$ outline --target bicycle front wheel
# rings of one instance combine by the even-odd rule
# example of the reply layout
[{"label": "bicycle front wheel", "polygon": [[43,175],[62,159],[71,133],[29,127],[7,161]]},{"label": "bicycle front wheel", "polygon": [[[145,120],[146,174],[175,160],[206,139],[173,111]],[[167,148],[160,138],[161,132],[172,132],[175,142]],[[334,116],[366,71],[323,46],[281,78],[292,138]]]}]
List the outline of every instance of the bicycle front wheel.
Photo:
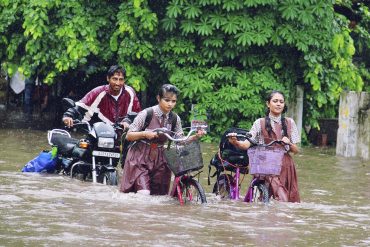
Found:
[{"label": "bicycle front wheel", "polygon": [[261,201],[266,204],[269,203],[269,199],[270,195],[269,196],[269,191],[265,184],[259,184],[258,186],[258,190],[259,190],[261,194],[260,197],[260,201]]},{"label": "bicycle front wheel", "polygon": [[214,183],[213,192],[217,195],[221,195],[219,196],[223,199],[230,199],[231,197],[231,192],[230,187],[231,189],[231,184],[233,180],[232,176],[228,174],[221,174],[215,184]]},{"label": "bicycle front wheel", "polygon": [[207,202],[206,200],[206,196],[203,188],[198,181],[197,181],[192,178],[186,178],[181,180],[181,187],[182,197],[184,201],[184,203],[191,204],[202,204]]},{"label": "bicycle front wheel", "polygon": [[251,185],[252,191],[252,200],[248,202],[262,202],[266,204],[269,203],[269,198],[270,196],[268,187],[265,184],[263,180],[256,180],[252,182],[252,187]]}]

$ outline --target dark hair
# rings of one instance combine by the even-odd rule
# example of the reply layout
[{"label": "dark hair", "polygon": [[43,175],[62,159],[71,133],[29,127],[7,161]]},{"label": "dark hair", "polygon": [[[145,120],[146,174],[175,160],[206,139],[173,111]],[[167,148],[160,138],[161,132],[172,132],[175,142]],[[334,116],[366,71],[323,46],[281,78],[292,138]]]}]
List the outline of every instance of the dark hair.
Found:
[{"label": "dark hair", "polygon": [[[266,110],[265,123],[265,127],[270,137],[271,137],[272,133],[272,130],[271,121],[269,117],[270,110],[268,107]],[[274,90],[269,94],[268,95],[266,99],[266,102],[270,102],[272,98],[275,94],[279,94],[283,96],[283,97],[285,101],[285,94],[280,91]],[[282,127],[283,131],[283,136],[288,136],[286,123],[284,115],[282,115],[281,118]],[[286,104],[284,104],[284,108],[282,112],[284,114],[287,110],[288,109]]]},{"label": "dark hair", "polygon": [[119,65],[112,65],[109,69],[107,73],[108,78],[112,77],[115,73],[122,73],[123,77],[126,78],[126,71],[124,67]]},{"label": "dark hair", "polygon": [[165,84],[161,86],[158,91],[158,96],[161,98],[163,98],[165,93],[172,93],[176,95],[177,97],[180,93],[180,90],[175,86],[171,84]]}]

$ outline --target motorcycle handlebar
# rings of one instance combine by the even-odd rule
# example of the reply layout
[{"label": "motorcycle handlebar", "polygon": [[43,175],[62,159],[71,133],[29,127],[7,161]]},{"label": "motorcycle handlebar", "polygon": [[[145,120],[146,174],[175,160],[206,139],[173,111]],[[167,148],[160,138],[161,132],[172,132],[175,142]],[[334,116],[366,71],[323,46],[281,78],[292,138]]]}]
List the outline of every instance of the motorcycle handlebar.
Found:
[{"label": "motorcycle handlebar", "polygon": [[[92,128],[90,123],[86,121],[83,121],[78,119],[74,119],[73,122],[73,126],[69,127],[66,126],[66,128],[70,129],[77,126],[77,127],[80,126],[88,126],[86,127],[88,131],[91,131]],[[115,123],[112,125],[115,130],[120,130],[124,131],[124,127],[123,129],[118,123]]]}]

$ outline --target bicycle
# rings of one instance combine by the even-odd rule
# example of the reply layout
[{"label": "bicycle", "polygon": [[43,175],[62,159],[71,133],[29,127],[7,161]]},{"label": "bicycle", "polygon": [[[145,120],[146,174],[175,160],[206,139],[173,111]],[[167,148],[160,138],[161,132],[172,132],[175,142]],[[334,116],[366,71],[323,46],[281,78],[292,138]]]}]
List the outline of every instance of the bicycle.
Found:
[{"label": "bicycle", "polygon": [[[217,180],[213,188],[213,193],[220,196],[225,199],[238,200],[240,199],[240,190],[241,184],[244,178],[240,181],[240,174],[246,174],[248,173],[254,176],[250,183],[243,201],[246,202],[255,202],[260,201],[268,204],[270,198],[269,187],[264,178],[268,175],[280,175],[281,162],[274,162],[277,161],[281,161],[284,153],[281,149],[270,148],[274,143],[282,144],[282,141],[273,141],[267,144],[256,144],[252,142],[255,145],[247,150],[249,151],[239,150],[229,144],[228,148],[223,148],[220,144],[219,152],[210,160],[210,165],[216,167]],[[237,134],[236,138],[250,138],[250,134]],[[228,132],[224,137],[229,137]]]},{"label": "bicycle", "polygon": [[[244,174],[244,175],[248,173],[248,156],[246,151],[240,150],[228,143],[226,139],[227,137],[227,133],[232,131],[226,131],[222,140],[218,151],[214,157],[210,160],[210,165],[216,168],[216,173],[211,177],[217,176],[216,181],[213,187],[213,193],[220,196],[223,199],[240,200],[240,187],[242,182],[245,178],[240,179],[240,174]],[[237,135],[240,137],[247,138],[249,135]]]},{"label": "bicycle", "polygon": [[[248,149],[249,163],[250,169],[249,173],[254,176],[247,191],[244,201],[247,202],[263,201],[264,203],[268,203],[271,196],[270,191],[270,184],[276,178],[280,175],[281,168],[282,164],[283,155],[287,152],[286,145],[283,141],[279,140],[274,140],[267,144],[256,144]],[[284,149],[278,148],[273,144],[278,144],[284,146]]]},{"label": "bicycle", "polygon": [[[202,171],[198,171],[203,168],[203,161],[199,141],[187,142],[187,140],[191,134],[201,128],[204,129],[208,126],[197,126],[196,128],[192,128],[184,138],[179,138],[177,139],[172,137],[173,132],[164,128],[159,128],[152,130],[165,135],[174,144],[170,143],[165,148],[165,155],[167,159],[169,168],[175,176],[174,181],[170,195],[177,198],[182,206],[186,203],[195,204],[202,204],[207,202],[205,192],[201,184],[197,180],[193,179],[198,176]],[[191,173],[197,171],[196,175]]]}]

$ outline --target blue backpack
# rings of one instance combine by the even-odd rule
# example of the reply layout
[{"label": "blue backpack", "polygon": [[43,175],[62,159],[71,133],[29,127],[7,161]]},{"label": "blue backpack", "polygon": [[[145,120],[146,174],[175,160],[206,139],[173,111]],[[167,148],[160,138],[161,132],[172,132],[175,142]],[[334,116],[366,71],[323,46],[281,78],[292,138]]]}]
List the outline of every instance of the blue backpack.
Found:
[{"label": "blue backpack", "polygon": [[23,167],[22,172],[41,172],[54,173],[56,167],[57,159],[56,155],[55,154],[54,156],[52,151],[42,151],[39,155],[30,161]]}]

